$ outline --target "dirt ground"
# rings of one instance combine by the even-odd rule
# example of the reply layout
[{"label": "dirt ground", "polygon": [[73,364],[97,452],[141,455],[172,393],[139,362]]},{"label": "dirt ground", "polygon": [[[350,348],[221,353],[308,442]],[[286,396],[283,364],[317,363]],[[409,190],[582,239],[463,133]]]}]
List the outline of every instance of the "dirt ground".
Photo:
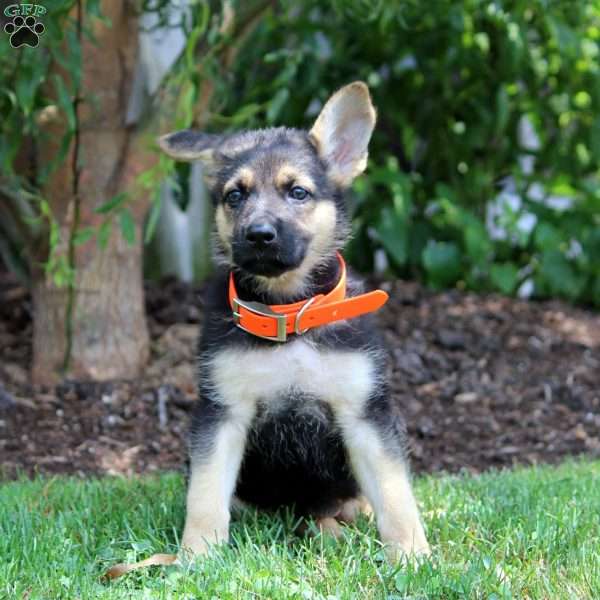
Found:
[{"label": "dirt ground", "polygon": [[[393,393],[403,402],[411,440],[412,464],[416,472],[480,470],[495,467],[557,461],[570,455],[600,456],[600,314],[556,302],[534,303],[499,297],[450,292],[434,294],[411,282],[384,283],[392,298],[378,316],[390,349]],[[141,380],[100,383],[69,381],[50,389],[31,385],[28,374],[31,358],[31,301],[26,291],[7,275],[0,275],[0,478],[12,478],[21,474],[52,473],[125,475],[184,468],[190,408],[194,402],[194,350],[202,313],[202,289],[170,280],[147,285],[146,296],[152,342],[152,359]]]}]

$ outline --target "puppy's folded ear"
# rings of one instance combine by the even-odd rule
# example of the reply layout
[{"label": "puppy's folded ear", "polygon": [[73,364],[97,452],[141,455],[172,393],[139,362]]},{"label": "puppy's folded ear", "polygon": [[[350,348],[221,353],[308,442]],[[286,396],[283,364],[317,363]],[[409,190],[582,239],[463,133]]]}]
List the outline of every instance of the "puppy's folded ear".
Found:
[{"label": "puppy's folded ear", "polygon": [[309,135],[319,154],[328,166],[329,175],[335,182],[344,187],[348,186],[354,178],[363,172],[366,166],[368,154],[368,145],[376,122],[376,113],[372,104],[368,88],[365,83],[358,81],[341,88],[327,101],[311,130]]},{"label": "puppy's folded ear", "polygon": [[193,130],[183,130],[162,136],[157,141],[162,150],[167,154],[173,158],[180,161],[191,161],[200,160],[207,166],[214,162],[215,153],[221,138],[219,135],[209,134]]}]

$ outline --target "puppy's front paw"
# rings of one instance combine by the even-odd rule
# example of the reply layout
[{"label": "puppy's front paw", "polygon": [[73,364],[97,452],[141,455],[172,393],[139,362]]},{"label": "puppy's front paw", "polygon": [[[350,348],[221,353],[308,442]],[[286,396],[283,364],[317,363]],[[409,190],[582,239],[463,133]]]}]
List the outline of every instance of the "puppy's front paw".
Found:
[{"label": "puppy's front paw", "polygon": [[406,542],[388,542],[385,546],[385,551],[388,559],[394,562],[404,562],[409,560],[412,558],[426,558],[431,555],[431,551],[429,545],[424,537],[422,539]]},{"label": "puppy's front paw", "polygon": [[208,554],[213,547],[223,544],[228,542],[228,527],[213,530],[208,532],[206,528],[195,528],[186,524],[182,539],[181,548],[178,554],[179,560],[191,560],[198,556],[204,556]]},{"label": "puppy's front paw", "polygon": [[197,557],[207,555],[212,545],[202,540],[184,540],[178,553],[178,562],[182,563],[191,561]]}]

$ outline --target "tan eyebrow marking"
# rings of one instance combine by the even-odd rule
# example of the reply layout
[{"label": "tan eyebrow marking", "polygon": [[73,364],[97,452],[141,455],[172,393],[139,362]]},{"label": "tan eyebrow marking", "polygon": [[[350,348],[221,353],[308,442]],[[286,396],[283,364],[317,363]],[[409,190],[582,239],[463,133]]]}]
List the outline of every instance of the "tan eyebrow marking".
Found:
[{"label": "tan eyebrow marking", "polygon": [[223,192],[225,194],[234,189],[241,187],[246,189],[250,189],[254,186],[255,178],[254,172],[249,167],[240,167],[234,174],[224,185]]},{"label": "tan eyebrow marking", "polygon": [[313,192],[315,185],[312,179],[307,175],[291,165],[287,164],[284,164],[277,173],[275,177],[275,184],[278,189],[282,189],[293,183],[302,187],[306,188],[308,192]]}]

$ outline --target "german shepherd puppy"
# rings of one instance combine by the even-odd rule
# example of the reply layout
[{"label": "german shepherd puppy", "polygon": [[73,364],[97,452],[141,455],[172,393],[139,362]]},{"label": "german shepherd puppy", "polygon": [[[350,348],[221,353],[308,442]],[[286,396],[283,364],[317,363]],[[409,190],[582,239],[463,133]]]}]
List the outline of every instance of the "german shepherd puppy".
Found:
[{"label": "german shepherd puppy", "polygon": [[[299,515],[313,516],[322,528],[338,532],[337,520],[350,521],[359,513],[364,495],[374,511],[380,535],[392,557],[429,552],[410,482],[405,455],[406,433],[399,406],[390,394],[386,380],[386,357],[368,314],[311,328],[295,326],[293,331],[262,337],[239,326],[240,309],[231,290],[246,310],[245,316],[274,315],[270,305],[287,305],[321,297],[336,288],[344,268],[339,253],[350,231],[344,191],[366,167],[367,151],[376,116],[366,84],[357,81],[340,89],[326,103],[310,132],[282,127],[224,135],[213,135],[190,130],[169,134],[158,140],[163,150],[175,159],[202,162],[215,207],[217,243],[221,269],[212,282],[199,351],[199,398],[193,417],[191,437],[191,470],[182,547],[196,554],[206,553],[212,544],[227,541],[233,497],[265,509],[293,505]],[[349,277],[346,287],[346,299],[362,294],[360,282]]]}]

